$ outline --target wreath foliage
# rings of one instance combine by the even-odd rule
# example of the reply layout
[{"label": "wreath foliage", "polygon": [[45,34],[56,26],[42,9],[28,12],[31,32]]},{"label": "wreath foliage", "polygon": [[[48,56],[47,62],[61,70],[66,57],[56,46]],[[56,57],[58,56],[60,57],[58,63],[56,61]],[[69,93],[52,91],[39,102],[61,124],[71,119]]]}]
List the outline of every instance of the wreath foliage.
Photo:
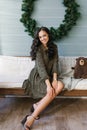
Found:
[{"label": "wreath foliage", "polygon": [[[79,5],[77,4],[75,0],[63,0],[63,4],[66,8],[64,18],[62,22],[59,26],[59,27],[55,29],[54,27],[50,27],[50,31],[52,34],[53,38],[55,41],[60,39],[68,34],[68,30],[69,32],[75,24],[76,26],[76,22],[77,20],[80,16],[80,12],[78,10]],[[21,17],[20,21],[22,22],[26,29],[24,30],[29,33],[27,34],[31,36],[34,37],[34,33],[38,27],[37,28],[37,23],[35,19],[31,18],[32,13],[34,10],[34,2],[37,0],[23,0],[22,6],[21,10],[24,12],[21,16]]]}]

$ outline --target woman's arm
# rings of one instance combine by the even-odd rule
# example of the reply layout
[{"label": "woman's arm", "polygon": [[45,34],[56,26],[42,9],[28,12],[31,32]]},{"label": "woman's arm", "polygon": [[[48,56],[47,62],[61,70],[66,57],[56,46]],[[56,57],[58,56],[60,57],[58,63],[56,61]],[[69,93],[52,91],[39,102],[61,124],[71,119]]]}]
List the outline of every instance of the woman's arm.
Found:
[{"label": "woman's arm", "polygon": [[58,77],[57,73],[53,73],[53,79],[52,84],[53,88],[56,88],[58,85],[58,79],[57,81]]},{"label": "woman's arm", "polygon": [[47,88],[47,93],[52,96],[55,94],[55,91],[50,82],[49,79],[46,79],[45,81]]},{"label": "woman's arm", "polygon": [[58,73],[53,73],[53,81],[56,81],[58,77]]},{"label": "woman's arm", "polygon": [[52,84],[53,88],[57,87],[58,85],[58,51],[57,46],[55,50],[56,53],[55,54],[53,66],[53,79]]},{"label": "woman's arm", "polygon": [[55,50],[55,54],[53,62],[53,67],[52,71],[53,75],[53,80],[57,80],[58,78],[58,50],[56,45]]}]

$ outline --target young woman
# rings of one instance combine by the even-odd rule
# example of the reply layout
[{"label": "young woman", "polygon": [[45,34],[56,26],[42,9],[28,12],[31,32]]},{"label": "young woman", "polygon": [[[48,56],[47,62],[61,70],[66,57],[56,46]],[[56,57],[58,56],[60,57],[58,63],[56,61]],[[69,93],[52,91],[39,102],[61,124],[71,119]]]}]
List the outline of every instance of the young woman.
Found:
[{"label": "young woman", "polygon": [[34,122],[38,117],[39,115],[52,101],[62,90],[64,86],[62,82],[60,81],[58,81],[58,53],[57,46],[53,43],[52,38],[50,34],[50,33],[49,29],[45,27],[40,27],[35,35],[35,39],[34,37],[33,43],[31,47],[31,54],[32,60],[35,60],[35,66],[32,70],[30,74],[28,79],[24,81],[23,86],[25,89],[26,93],[34,98],[41,97],[43,98],[38,102],[37,103],[32,105],[32,110],[31,108],[32,114],[30,115],[26,115],[24,119],[23,119],[21,123],[23,124],[25,130],[30,130],[30,128]]}]

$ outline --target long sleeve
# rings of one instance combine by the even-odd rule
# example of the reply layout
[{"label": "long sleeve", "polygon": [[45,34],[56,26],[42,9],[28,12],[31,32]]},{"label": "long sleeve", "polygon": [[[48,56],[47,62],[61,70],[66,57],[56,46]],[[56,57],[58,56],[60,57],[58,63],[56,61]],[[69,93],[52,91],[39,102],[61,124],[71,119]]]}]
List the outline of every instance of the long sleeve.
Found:
[{"label": "long sleeve", "polygon": [[44,80],[49,79],[49,77],[47,73],[46,69],[43,58],[41,50],[40,49],[37,51],[36,60],[36,67],[38,71],[39,75],[43,81]]},{"label": "long sleeve", "polygon": [[53,68],[52,73],[57,73],[58,76],[58,48],[56,46],[55,51],[55,55],[53,64]]}]

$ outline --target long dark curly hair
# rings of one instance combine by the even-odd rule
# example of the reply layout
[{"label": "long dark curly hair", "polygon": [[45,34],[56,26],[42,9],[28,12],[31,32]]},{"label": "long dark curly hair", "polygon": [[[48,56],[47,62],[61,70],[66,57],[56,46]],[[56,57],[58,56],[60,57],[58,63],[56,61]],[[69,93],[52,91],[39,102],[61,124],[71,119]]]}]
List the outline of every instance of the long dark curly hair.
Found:
[{"label": "long dark curly hair", "polygon": [[30,54],[32,58],[32,60],[35,60],[36,58],[36,54],[39,46],[42,44],[39,39],[39,33],[40,31],[44,31],[48,34],[49,38],[49,40],[47,44],[48,49],[48,53],[49,59],[52,59],[54,57],[55,53],[54,49],[55,45],[53,42],[52,37],[48,28],[46,27],[42,27],[38,28],[38,29],[35,34],[31,48],[31,50]]}]

